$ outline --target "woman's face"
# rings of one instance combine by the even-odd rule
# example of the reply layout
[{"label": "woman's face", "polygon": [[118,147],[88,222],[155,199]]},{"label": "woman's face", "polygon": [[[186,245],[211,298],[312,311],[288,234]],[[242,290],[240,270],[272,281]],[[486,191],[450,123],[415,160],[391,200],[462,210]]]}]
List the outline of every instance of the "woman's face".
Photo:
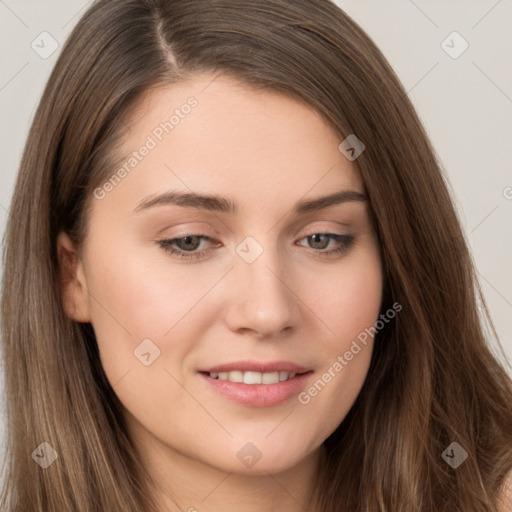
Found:
[{"label": "woman's face", "polygon": [[[78,321],[91,321],[97,338],[103,368],[125,410],[127,425],[147,457],[179,457],[231,472],[261,474],[289,469],[314,453],[343,420],[358,395],[367,374],[372,350],[372,337],[364,344],[356,338],[378,320],[383,283],[379,249],[362,183],[354,164],[337,149],[342,141],[312,108],[278,93],[251,90],[228,78],[202,75],[193,80],[151,91],[130,121],[118,165],[94,193],[86,240],[75,275],[78,281],[68,287],[68,314]],[[59,236],[60,255],[73,248],[66,235]],[[342,192],[337,200],[315,201]]]}]

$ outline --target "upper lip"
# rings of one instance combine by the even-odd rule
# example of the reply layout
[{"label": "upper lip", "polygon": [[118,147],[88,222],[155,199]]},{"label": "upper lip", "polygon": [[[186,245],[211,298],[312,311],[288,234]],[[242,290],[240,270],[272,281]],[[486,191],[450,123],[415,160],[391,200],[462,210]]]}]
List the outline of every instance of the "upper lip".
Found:
[{"label": "upper lip", "polygon": [[289,361],[279,361],[263,362],[247,360],[242,361],[237,361],[214,366],[209,368],[200,369],[199,372],[208,373],[216,372],[214,373],[237,371],[251,371],[263,373],[282,371],[299,374],[311,371],[307,368]]}]

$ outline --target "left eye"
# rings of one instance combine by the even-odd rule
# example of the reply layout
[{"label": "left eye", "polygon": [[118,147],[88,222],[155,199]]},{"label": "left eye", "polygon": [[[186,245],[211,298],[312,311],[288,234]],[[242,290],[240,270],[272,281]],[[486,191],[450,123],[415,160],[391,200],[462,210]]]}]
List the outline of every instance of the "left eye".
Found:
[{"label": "left eye", "polygon": [[[201,241],[213,241],[210,237],[202,235],[188,235],[184,237],[164,240],[159,241],[158,244],[168,253],[177,255],[181,259],[187,259],[206,256],[212,250],[211,247],[203,250],[197,251],[201,244]],[[318,249],[316,252],[321,255],[326,255],[339,254],[349,249],[356,238],[352,235],[345,235],[330,233],[315,233],[300,239],[308,241],[311,249]],[[338,242],[338,247],[325,251],[332,240]]]},{"label": "left eye", "polygon": [[309,243],[312,244],[312,248],[319,249],[326,249],[331,241],[332,239],[337,240],[344,239],[342,235],[331,234],[327,233],[314,233],[316,234],[308,235],[301,240],[308,240]]},{"label": "left eye", "polygon": [[[176,254],[181,258],[188,258],[199,257],[209,250],[207,249],[199,252],[195,252],[200,245],[202,240],[207,240],[211,241],[211,238],[201,235],[189,235],[184,237],[159,241],[159,245],[167,252],[172,254]],[[176,245],[178,249],[175,248]]]}]

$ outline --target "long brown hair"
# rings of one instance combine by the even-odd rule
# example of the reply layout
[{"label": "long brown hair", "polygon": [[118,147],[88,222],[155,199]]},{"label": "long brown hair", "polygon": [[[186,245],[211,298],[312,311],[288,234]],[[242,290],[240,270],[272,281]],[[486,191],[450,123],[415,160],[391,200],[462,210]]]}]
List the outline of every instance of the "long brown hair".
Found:
[{"label": "long brown hair", "polygon": [[[325,442],[328,457],[318,474],[318,493],[322,512],[495,511],[501,487],[512,468],[512,381],[490,351],[488,335],[497,338],[493,327],[487,336],[478,312],[478,300],[489,320],[470,256],[440,165],[402,85],[374,43],[338,6],[327,0],[99,0],[92,5],[78,23],[66,43],[47,84],[29,134],[18,175],[5,237],[2,307],[2,338],[6,379],[8,430],[7,473],[0,505],[12,511],[156,511],[148,479],[126,431],[119,402],[102,369],[91,324],[74,323],[65,315],[60,291],[56,236],[65,230],[78,247],[84,240],[92,191],[112,174],[118,145],[125,130],[124,121],[150,87],[171,84],[202,71],[227,74],[256,88],[272,90],[303,100],[316,109],[342,139],[354,133],[367,147],[356,162],[364,181],[381,247],[386,281],[382,312],[398,301],[404,310],[376,336],[370,369],[360,395],[341,425]],[[58,453],[58,462],[43,471],[30,455],[44,441]],[[464,463],[454,470],[440,455],[454,441],[469,454]]]}]

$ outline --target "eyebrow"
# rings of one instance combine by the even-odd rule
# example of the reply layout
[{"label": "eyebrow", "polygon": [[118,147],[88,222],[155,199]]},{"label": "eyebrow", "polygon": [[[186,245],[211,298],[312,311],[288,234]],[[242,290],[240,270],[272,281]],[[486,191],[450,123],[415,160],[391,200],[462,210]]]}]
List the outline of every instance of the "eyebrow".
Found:
[{"label": "eyebrow", "polygon": [[[149,209],[156,206],[167,205],[176,205],[181,207],[190,208],[223,213],[236,214],[238,210],[238,204],[224,197],[205,195],[189,192],[170,191],[156,196],[152,195],[143,199],[135,209],[134,214]],[[333,194],[313,199],[300,201],[294,206],[292,214],[303,214],[308,212],[321,210],[339,204],[356,201],[361,202],[367,201],[367,197],[362,193],[352,190],[341,190]]]}]

